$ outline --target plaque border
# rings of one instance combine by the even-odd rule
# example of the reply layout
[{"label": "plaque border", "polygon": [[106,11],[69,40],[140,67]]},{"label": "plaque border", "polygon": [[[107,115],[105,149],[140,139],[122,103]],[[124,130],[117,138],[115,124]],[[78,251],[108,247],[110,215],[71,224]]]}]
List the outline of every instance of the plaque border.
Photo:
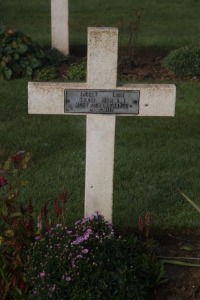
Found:
[{"label": "plaque border", "polygon": [[[75,88],[70,89],[64,88],[64,114],[78,114],[80,115],[95,114],[116,115],[139,115],[140,99],[140,90],[132,90],[114,89],[80,89],[82,88],[74,89]],[[136,113],[130,112],[118,112],[120,113],[112,112],[114,113],[109,112],[105,113],[107,112],[82,112],[78,111],[74,112],[73,111],[67,112],[65,110],[65,105],[66,107],[65,100],[65,95],[67,91],[83,91],[106,92],[120,92],[129,93],[138,92],[139,95],[138,100],[138,110]]]}]

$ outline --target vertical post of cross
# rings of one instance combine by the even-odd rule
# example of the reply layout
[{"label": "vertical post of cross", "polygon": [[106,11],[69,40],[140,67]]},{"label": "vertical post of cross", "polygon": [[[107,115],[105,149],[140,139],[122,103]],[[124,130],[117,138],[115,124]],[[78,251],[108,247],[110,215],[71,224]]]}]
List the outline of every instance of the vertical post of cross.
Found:
[{"label": "vertical post of cross", "polygon": [[[112,221],[113,176],[115,135],[115,123],[116,115],[94,114],[88,115],[87,116],[86,145],[86,162],[85,185],[85,216],[88,216],[98,210],[107,220]],[[88,45],[87,78],[87,87],[90,89],[115,89],[117,81],[117,68],[118,46],[118,28],[103,28],[88,28]]]},{"label": "vertical post of cross", "polygon": [[57,49],[64,54],[67,55],[69,54],[69,41],[68,10],[68,0],[51,0],[51,29],[52,47]]}]

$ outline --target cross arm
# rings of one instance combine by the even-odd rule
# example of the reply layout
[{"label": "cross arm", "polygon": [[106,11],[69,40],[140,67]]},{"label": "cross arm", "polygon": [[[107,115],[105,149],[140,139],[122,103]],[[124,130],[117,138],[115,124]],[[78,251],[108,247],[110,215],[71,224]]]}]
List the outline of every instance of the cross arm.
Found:
[{"label": "cross arm", "polygon": [[28,85],[28,113],[31,114],[64,114],[64,90],[67,89],[86,89],[86,84],[84,83],[68,83],[50,82],[46,82],[42,83],[38,82],[29,82]]},{"label": "cross arm", "polygon": [[[140,95],[139,100],[139,112],[136,116],[174,116],[175,112],[176,86],[173,84],[127,84],[118,87],[112,90],[135,91],[133,90],[139,91]],[[51,83],[53,82],[45,83],[29,82],[28,87],[28,110],[29,114],[65,114],[64,109],[64,90],[67,89],[87,89],[87,83]],[[69,114],[86,115],[89,113],[66,113]],[[133,114],[117,114],[120,116],[133,116]]]},{"label": "cross arm", "polygon": [[137,90],[140,92],[139,107],[139,112],[138,116],[169,116],[173,117],[175,114],[176,92],[176,86],[173,84],[127,84],[120,87],[117,87],[126,90]]}]

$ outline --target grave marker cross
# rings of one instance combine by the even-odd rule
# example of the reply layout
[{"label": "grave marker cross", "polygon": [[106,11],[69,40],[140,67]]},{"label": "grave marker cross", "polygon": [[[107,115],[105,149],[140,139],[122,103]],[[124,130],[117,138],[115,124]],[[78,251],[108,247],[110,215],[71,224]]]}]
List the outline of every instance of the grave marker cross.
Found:
[{"label": "grave marker cross", "polygon": [[69,54],[69,34],[68,13],[68,0],[51,0],[51,30],[52,48],[56,48],[57,49],[64,54],[67,55]]},{"label": "grave marker cross", "polygon": [[[134,116],[174,116],[175,110],[175,98],[176,90],[174,85],[170,84],[128,84],[116,88],[117,76],[118,28],[88,28],[88,43],[87,66],[87,83],[42,83],[30,82],[28,85],[28,91],[29,97],[28,110],[30,114],[66,114],[64,106],[64,96],[66,92],[74,90],[81,93],[87,90],[101,94],[102,90],[114,93],[121,90],[125,93],[132,91],[139,92],[138,112]],[[85,183],[85,216],[88,216],[98,210],[107,220],[112,221],[113,186],[114,143],[115,137],[115,127],[116,113],[93,113],[89,112],[80,112],[74,114],[87,115],[86,144],[86,160]],[[127,113],[119,113],[118,116],[133,116],[128,109]],[[83,100],[79,99],[74,99],[76,104]],[[90,101],[86,96],[85,102]],[[73,110],[66,113],[73,114]],[[97,101],[94,96],[93,101]],[[109,107],[114,104],[109,103]]]}]

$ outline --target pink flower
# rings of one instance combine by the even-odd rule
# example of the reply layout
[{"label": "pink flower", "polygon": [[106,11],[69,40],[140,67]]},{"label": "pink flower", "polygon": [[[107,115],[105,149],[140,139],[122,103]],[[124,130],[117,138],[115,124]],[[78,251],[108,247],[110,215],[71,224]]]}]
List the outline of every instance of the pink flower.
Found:
[{"label": "pink flower", "polygon": [[81,222],[82,225],[86,223],[89,219],[90,218],[85,217],[87,218],[83,218]]},{"label": "pink flower", "polygon": [[40,272],[40,274],[39,274],[41,278],[45,277],[45,272]]},{"label": "pink flower", "polygon": [[62,224],[56,224],[56,228],[61,227],[62,227]]},{"label": "pink flower", "polygon": [[83,237],[77,237],[76,240],[75,239],[72,243],[72,245],[77,245],[81,243],[85,240]]},{"label": "pink flower", "polygon": [[84,249],[80,252],[84,253],[82,254],[86,254],[90,251],[88,249]]},{"label": "pink flower", "polygon": [[66,275],[65,280],[69,282],[70,280],[71,282],[71,277],[67,276]]}]

